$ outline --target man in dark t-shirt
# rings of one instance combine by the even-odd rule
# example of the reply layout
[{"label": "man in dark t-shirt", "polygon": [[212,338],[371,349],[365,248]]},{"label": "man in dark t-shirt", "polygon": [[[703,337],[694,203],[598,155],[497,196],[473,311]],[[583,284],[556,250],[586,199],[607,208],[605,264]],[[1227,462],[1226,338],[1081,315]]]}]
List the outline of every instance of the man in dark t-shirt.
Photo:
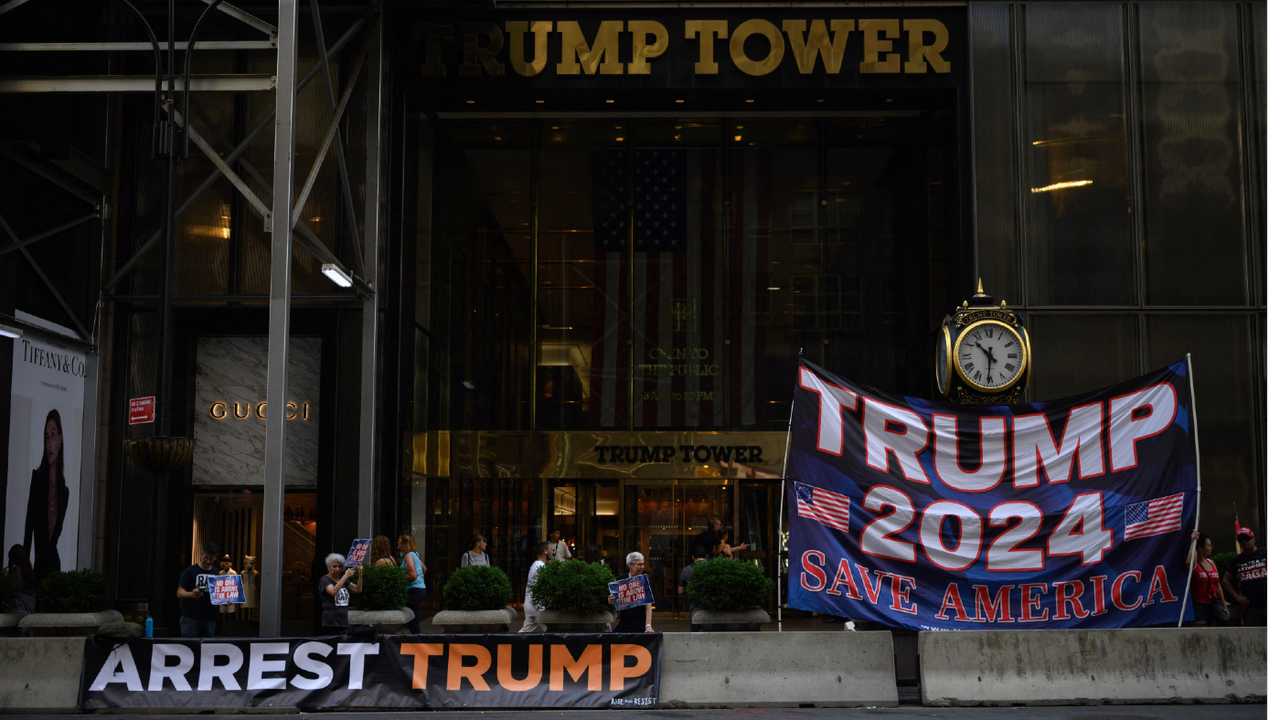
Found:
[{"label": "man in dark t-shirt", "polygon": [[214,543],[206,543],[203,547],[198,563],[191,565],[182,573],[176,595],[182,600],[180,619],[181,634],[183,638],[193,638],[212,637],[216,635],[217,612],[211,602],[208,591],[208,578],[219,574],[213,571],[213,565],[218,556],[219,550]]},{"label": "man in dark t-shirt", "polygon": [[[1242,607],[1245,625],[1253,627],[1266,627],[1267,568],[1266,551],[1257,547],[1255,536],[1249,528],[1240,528],[1237,538],[1242,552],[1227,566],[1223,586],[1226,592]],[[1239,593],[1235,588],[1239,585]]]}]

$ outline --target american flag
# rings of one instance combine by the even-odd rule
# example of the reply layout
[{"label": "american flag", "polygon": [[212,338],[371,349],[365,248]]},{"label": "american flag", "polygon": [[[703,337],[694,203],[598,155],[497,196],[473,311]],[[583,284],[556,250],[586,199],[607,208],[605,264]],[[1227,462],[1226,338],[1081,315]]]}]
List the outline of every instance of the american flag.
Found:
[{"label": "american flag", "polygon": [[[601,427],[627,427],[630,389],[627,379],[634,352],[634,425],[641,427],[692,427],[722,422],[727,411],[733,425],[753,425],[763,417],[755,392],[760,379],[757,359],[763,356],[763,337],[754,330],[766,308],[768,202],[758,196],[767,168],[759,151],[747,158],[739,151],[730,157],[731,228],[728,289],[726,293],[720,153],[713,149],[639,149],[629,161],[626,151],[610,149],[592,153],[596,305],[591,363],[590,422]],[[627,202],[634,192],[634,271],[629,267]],[[676,374],[668,366],[714,366],[717,374]],[[683,358],[662,357],[669,350],[695,353]],[[634,278],[634,296],[628,305],[628,283]],[[628,346],[634,324],[636,344]],[[734,395],[725,397],[725,384]],[[723,309],[728,295],[729,313]]]},{"label": "american flag", "polygon": [[799,516],[815,520],[824,525],[847,532],[849,528],[849,497],[802,483],[796,481],[797,504]]},{"label": "american flag", "polygon": [[1125,526],[1124,541],[1172,532],[1181,528],[1181,519],[1183,503],[1183,493],[1157,499],[1125,505]]}]

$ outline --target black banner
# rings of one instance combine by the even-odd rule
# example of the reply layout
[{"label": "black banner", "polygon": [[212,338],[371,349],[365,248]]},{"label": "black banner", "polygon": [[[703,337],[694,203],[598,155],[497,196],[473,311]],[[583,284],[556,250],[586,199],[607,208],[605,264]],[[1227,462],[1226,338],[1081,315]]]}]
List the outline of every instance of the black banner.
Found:
[{"label": "black banner", "polygon": [[297,707],[306,709],[336,707],[465,708],[520,707],[645,708],[658,705],[662,634],[582,634],[380,636],[370,643],[339,637],[262,639],[141,639],[107,650],[86,639],[78,705],[83,710],[131,707]]}]

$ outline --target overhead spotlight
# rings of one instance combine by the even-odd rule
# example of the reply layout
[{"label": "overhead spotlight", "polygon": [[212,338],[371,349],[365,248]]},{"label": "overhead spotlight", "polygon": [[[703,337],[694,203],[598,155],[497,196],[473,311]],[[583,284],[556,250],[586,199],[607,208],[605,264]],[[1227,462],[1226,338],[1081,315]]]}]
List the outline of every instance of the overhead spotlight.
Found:
[{"label": "overhead spotlight", "polygon": [[19,328],[0,324],[0,337],[4,337],[14,339],[20,339],[23,335],[23,330]]},{"label": "overhead spotlight", "polygon": [[350,275],[343,269],[339,265],[331,263],[322,264],[322,273],[329,278],[332,282],[341,287],[347,288],[352,286],[352,280]]},{"label": "overhead spotlight", "polygon": [[474,100],[467,100],[466,103],[469,104],[475,104],[476,101]]},{"label": "overhead spotlight", "polygon": [[752,99],[746,99],[745,102],[749,103],[753,103],[755,101]]},{"label": "overhead spotlight", "polygon": [[679,104],[679,103],[683,103],[685,101],[682,99],[676,99],[675,102]]},{"label": "overhead spotlight", "polygon": [[537,104],[543,104],[544,102],[544,100],[539,99],[534,101]]},{"label": "overhead spotlight", "polygon": [[606,99],[605,102],[609,104],[615,103],[614,102],[614,100],[610,99]]},{"label": "overhead spotlight", "polygon": [[461,383],[466,389],[471,390],[475,390],[475,385],[469,380],[465,380]]}]

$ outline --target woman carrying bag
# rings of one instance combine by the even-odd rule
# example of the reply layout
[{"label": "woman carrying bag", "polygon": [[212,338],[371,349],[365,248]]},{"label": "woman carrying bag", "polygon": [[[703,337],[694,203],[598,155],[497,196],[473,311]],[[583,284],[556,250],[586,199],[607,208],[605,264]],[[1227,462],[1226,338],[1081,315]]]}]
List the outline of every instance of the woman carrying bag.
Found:
[{"label": "woman carrying bag", "polygon": [[487,547],[487,542],[484,536],[480,534],[475,534],[469,539],[467,551],[463,553],[460,563],[461,567],[476,566],[490,566],[489,558],[485,550]]}]

